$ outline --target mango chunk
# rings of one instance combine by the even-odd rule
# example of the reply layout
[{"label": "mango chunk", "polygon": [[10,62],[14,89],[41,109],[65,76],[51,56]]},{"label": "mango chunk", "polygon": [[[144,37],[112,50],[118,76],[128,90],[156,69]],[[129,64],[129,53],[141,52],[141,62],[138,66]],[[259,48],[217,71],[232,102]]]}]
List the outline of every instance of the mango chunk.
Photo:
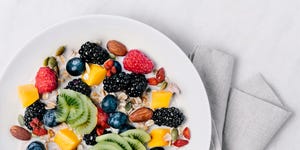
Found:
[{"label": "mango chunk", "polygon": [[67,128],[61,130],[55,135],[54,140],[54,142],[59,146],[61,150],[72,150],[76,149],[78,145],[79,145],[81,141],[80,141],[75,133]]},{"label": "mango chunk", "polygon": [[152,94],[151,108],[154,109],[161,108],[165,108],[169,107],[169,106],[173,93],[169,91],[153,91]]},{"label": "mango chunk", "polygon": [[89,64],[89,69],[85,69],[87,70],[83,73],[82,78],[83,81],[90,86],[97,85],[99,85],[104,79],[106,75],[107,71],[105,68],[99,65],[95,64]]},{"label": "mango chunk", "polygon": [[29,106],[39,99],[39,95],[38,90],[33,84],[28,84],[24,85],[18,86],[18,96],[20,99],[24,108]]},{"label": "mango chunk", "polygon": [[155,128],[157,129],[153,129],[150,133],[151,137],[151,141],[147,143],[149,148],[157,147],[161,147],[168,146],[170,143],[170,141],[166,140],[166,137],[164,137],[168,134],[170,134],[170,129],[168,128]]}]

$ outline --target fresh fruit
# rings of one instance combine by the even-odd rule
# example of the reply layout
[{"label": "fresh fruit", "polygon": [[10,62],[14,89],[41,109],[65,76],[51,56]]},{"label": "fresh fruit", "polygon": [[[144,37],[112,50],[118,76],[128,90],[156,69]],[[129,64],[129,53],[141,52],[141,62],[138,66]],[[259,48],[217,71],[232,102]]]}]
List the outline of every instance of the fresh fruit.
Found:
[{"label": "fresh fruit", "polygon": [[27,107],[29,106],[39,99],[39,95],[38,90],[35,86],[31,84],[26,84],[28,85],[23,85],[18,87],[18,96],[20,99],[22,103],[23,107]]},{"label": "fresh fruit", "polygon": [[185,117],[181,111],[177,108],[173,107],[169,108],[165,108],[157,109],[154,111],[152,119],[154,120],[155,124],[159,125],[160,126],[162,125],[176,128],[184,122]]},{"label": "fresh fruit", "polygon": [[38,91],[40,94],[50,92],[56,89],[58,85],[57,81],[57,77],[55,72],[51,69],[48,67],[41,67],[37,73],[35,79],[35,86],[37,87]]},{"label": "fresh fruit", "polygon": [[128,130],[135,129],[135,127],[129,124],[126,124],[122,126],[123,127],[119,129],[118,133],[120,134]]},{"label": "fresh fruit", "polygon": [[127,131],[126,131],[120,134],[121,136],[125,137],[129,137],[135,139],[136,139],[142,143],[146,143],[150,141],[151,140],[151,136],[145,131],[140,129],[132,129]]},{"label": "fresh fruit", "polygon": [[152,109],[165,108],[169,107],[172,97],[173,93],[168,91],[152,91],[152,96],[151,107]]},{"label": "fresh fruit", "polygon": [[113,67],[115,67],[116,71],[116,73],[120,73],[122,70],[121,64],[117,61],[114,60]]},{"label": "fresh fruit", "polygon": [[33,141],[35,142],[31,142],[27,147],[26,150],[46,150],[46,149],[43,143],[42,143],[38,141]]},{"label": "fresh fruit", "polygon": [[133,150],[146,150],[146,147],[138,140],[131,138],[127,137],[123,137],[123,139],[125,139],[131,147],[132,149]]},{"label": "fresh fruit", "polygon": [[55,110],[51,109],[53,110],[47,110],[47,111],[43,117],[43,121],[44,125],[48,126],[49,127],[53,127],[57,125],[56,118]]},{"label": "fresh fruit", "polygon": [[153,85],[153,86],[158,84],[158,82],[156,78],[154,77],[149,78],[147,80],[149,85]]},{"label": "fresh fruit", "polygon": [[56,115],[56,121],[58,122],[62,122],[66,121],[70,111],[70,107],[69,107],[68,103],[67,103],[65,98],[60,98],[60,100],[58,96],[57,102]]},{"label": "fresh fruit", "polygon": [[103,99],[101,103],[101,108],[102,108],[104,112],[109,113],[115,112],[116,109],[118,105],[118,100],[115,96],[111,95],[106,95]]},{"label": "fresh fruit", "polygon": [[114,142],[104,141],[102,141],[100,142],[94,146],[89,149],[90,150],[124,150],[120,145]]},{"label": "fresh fruit", "polygon": [[191,136],[190,131],[188,127],[185,127],[182,133],[185,138],[190,140]]},{"label": "fresh fruit", "polygon": [[101,65],[108,59],[109,59],[109,55],[107,51],[106,50],[95,43],[89,42],[84,43],[81,47],[79,51],[80,57],[83,60],[88,63],[96,64]]},{"label": "fresh fruit", "polygon": [[118,129],[122,128],[122,126],[126,124],[128,120],[128,119],[127,115],[121,112],[113,112],[115,113],[111,113],[109,116],[108,124],[112,127]]},{"label": "fresh fruit", "polygon": [[153,62],[143,53],[139,50],[133,49],[128,52],[123,61],[123,65],[126,70],[131,71],[138,74],[145,74],[149,73],[153,70],[154,66]]},{"label": "fresh fruit", "polygon": [[142,107],[136,110],[132,113],[129,116],[129,120],[132,122],[144,122],[150,120],[152,118],[153,112],[150,108],[144,107]]},{"label": "fresh fruit", "polygon": [[107,42],[107,49],[113,54],[117,56],[125,56],[127,53],[127,49],[125,45],[118,41],[114,40],[111,40]]},{"label": "fresh fruit", "polygon": [[26,108],[25,112],[24,117],[25,126],[30,130],[34,129],[30,126],[30,122],[31,122],[33,118],[39,118],[37,119],[42,120],[45,113],[46,113],[45,104],[43,103],[39,100],[37,102],[36,100],[33,104]]},{"label": "fresh fruit", "polygon": [[160,68],[157,72],[156,74],[156,78],[158,82],[159,83],[163,82],[165,79],[165,72],[164,68]]},{"label": "fresh fruit", "polygon": [[89,97],[91,93],[91,89],[86,83],[81,80],[83,79],[78,78],[80,79],[74,79],[68,83],[68,85],[64,88],[69,89],[70,89],[83,94]]},{"label": "fresh fruit", "polygon": [[54,142],[59,146],[61,150],[72,150],[76,148],[80,143],[80,141],[74,132],[66,128],[64,129],[62,129],[57,132],[54,138]]},{"label": "fresh fruit", "polygon": [[123,150],[132,150],[131,146],[128,143],[128,142],[119,135],[114,133],[110,133],[112,134],[107,134],[99,136],[96,139],[96,141],[100,143],[101,142],[105,141],[117,143],[120,147],[122,147]]},{"label": "fresh fruit", "polygon": [[166,150],[162,147],[153,147],[155,148],[151,148],[150,150]]},{"label": "fresh fruit", "polygon": [[31,122],[30,121],[30,126],[33,128],[32,133],[38,136],[42,136],[47,134],[48,132],[45,128],[42,122],[37,118],[33,118]]},{"label": "fresh fruit", "polygon": [[172,144],[177,147],[182,147],[188,144],[189,142],[189,141],[181,139],[178,139]]},{"label": "fresh fruit", "polygon": [[83,137],[83,139],[87,145],[93,145],[97,144],[96,139],[96,138],[98,135],[96,131],[96,127],[91,133],[87,134],[86,133]]},{"label": "fresh fruit", "polygon": [[20,140],[26,140],[24,141],[29,140],[30,140],[32,136],[31,137],[31,133],[22,127],[15,125],[11,127],[10,130],[11,135]]},{"label": "fresh fruit", "polygon": [[82,74],[85,70],[85,63],[82,59],[78,57],[75,57],[71,59],[67,62],[66,67],[66,69],[69,74],[73,76],[78,76]]},{"label": "fresh fruit", "polygon": [[126,94],[127,94],[131,97],[137,97],[142,96],[143,92],[146,90],[147,86],[148,85],[147,80],[143,74],[137,74],[134,73],[130,74],[130,79],[131,77],[130,83],[126,89]]},{"label": "fresh fruit", "polygon": [[170,142],[165,139],[165,136],[168,134],[170,134],[170,129],[168,128],[157,128],[152,130],[151,130],[150,134],[152,139],[150,141],[148,144],[148,146],[149,148],[158,147],[168,146]]},{"label": "fresh fruit", "polygon": [[89,64],[89,68],[90,68],[88,72],[87,70],[83,73],[82,78],[82,79],[87,85],[91,86],[95,85],[99,85],[104,79],[106,75],[106,69],[99,65],[95,64]]},{"label": "fresh fruit", "polygon": [[108,121],[109,115],[103,111],[104,110],[99,107],[97,107],[98,112],[97,117],[97,126],[99,126],[103,129],[109,128]]},{"label": "fresh fruit", "polygon": [[111,92],[118,92],[126,89],[130,82],[131,76],[128,74],[124,72],[122,72],[117,74],[110,76],[112,77],[106,77],[103,82],[104,86],[103,85],[104,90],[110,93]]}]

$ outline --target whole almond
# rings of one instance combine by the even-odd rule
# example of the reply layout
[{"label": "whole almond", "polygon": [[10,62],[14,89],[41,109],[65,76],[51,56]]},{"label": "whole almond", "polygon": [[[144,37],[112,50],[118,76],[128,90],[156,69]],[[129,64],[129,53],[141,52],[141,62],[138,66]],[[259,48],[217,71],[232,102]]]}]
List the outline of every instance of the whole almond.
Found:
[{"label": "whole almond", "polygon": [[127,53],[127,49],[125,45],[120,42],[119,42],[115,40],[111,40],[107,42],[107,49],[113,54],[117,56],[125,56]]},{"label": "whole almond", "polygon": [[15,125],[11,127],[10,130],[11,135],[20,140],[30,140],[32,136],[32,134],[27,130],[22,127]]},{"label": "whole almond", "polygon": [[147,121],[151,119],[153,115],[153,111],[149,108],[145,107],[142,107],[136,110],[132,113],[129,116],[129,120],[132,122],[143,122]]}]

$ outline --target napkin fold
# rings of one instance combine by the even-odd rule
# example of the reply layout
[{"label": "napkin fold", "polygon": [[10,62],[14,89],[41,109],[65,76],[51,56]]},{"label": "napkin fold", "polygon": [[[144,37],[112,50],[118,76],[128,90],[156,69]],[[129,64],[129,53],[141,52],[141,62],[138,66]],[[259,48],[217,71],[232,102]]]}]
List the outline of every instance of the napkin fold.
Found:
[{"label": "napkin fold", "polygon": [[234,64],[234,58],[230,55],[224,52],[197,46],[190,58],[197,70],[201,78],[206,89],[211,109],[212,123],[212,136],[210,150],[263,150],[275,134],[288,119],[292,113],[288,109],[284,107],[279,98],[265,80],[260,74],[256,75],[230,91],[231,87],[231,82],[233,74]]}]

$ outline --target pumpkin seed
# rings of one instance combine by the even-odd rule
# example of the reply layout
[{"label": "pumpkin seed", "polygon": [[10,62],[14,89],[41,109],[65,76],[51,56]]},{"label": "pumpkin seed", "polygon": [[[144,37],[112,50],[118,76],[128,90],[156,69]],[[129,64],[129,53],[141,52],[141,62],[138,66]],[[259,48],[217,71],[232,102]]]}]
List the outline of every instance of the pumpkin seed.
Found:
[{"label": "pumpkin seed", "polygon": [[18,117],[18,122],[20,126],[24,126],[24,119],[23,115],[19,114]]},{"label": "pumpkin seed", "polygon": [[168,86],[168,82],[164,81],[165,82],[162,82],[160,89],[161,90],[167,89],[165,88]]},{"label": "pumpkin seed", "polygon": [[110,58],[115,60],[116,58],[116,56],[114,54],[110,53],[109,54]]},{"label": "pumpkin seed", "polygon": [[51,56],[50,58],[49,56],[48,65],[50,68],[53,68],[57,66],[57,61],[55,57]]},{"label": "pumpkin seed", "polygon": [[62,55],[65,51],[65,46],[60,46],[56,51],[55,55],[58,56]]},{"label": "pumpkin seed", "polygon": [[132,107],[132,106],[131,102],[128,102],[125,106],[125,110],[128,111],[130,111]]},{"label": "pumpkin seed", "polygon": [[178,129],[177,128],[173,128],[171,131],[171,137],[172,141],[178,140],[177,139],[179,134],[178,133]]},{"label": "pumpkin seed", "polygon": [[48,66],[49,57],[45,58],[43,62],[43,66]]}]

